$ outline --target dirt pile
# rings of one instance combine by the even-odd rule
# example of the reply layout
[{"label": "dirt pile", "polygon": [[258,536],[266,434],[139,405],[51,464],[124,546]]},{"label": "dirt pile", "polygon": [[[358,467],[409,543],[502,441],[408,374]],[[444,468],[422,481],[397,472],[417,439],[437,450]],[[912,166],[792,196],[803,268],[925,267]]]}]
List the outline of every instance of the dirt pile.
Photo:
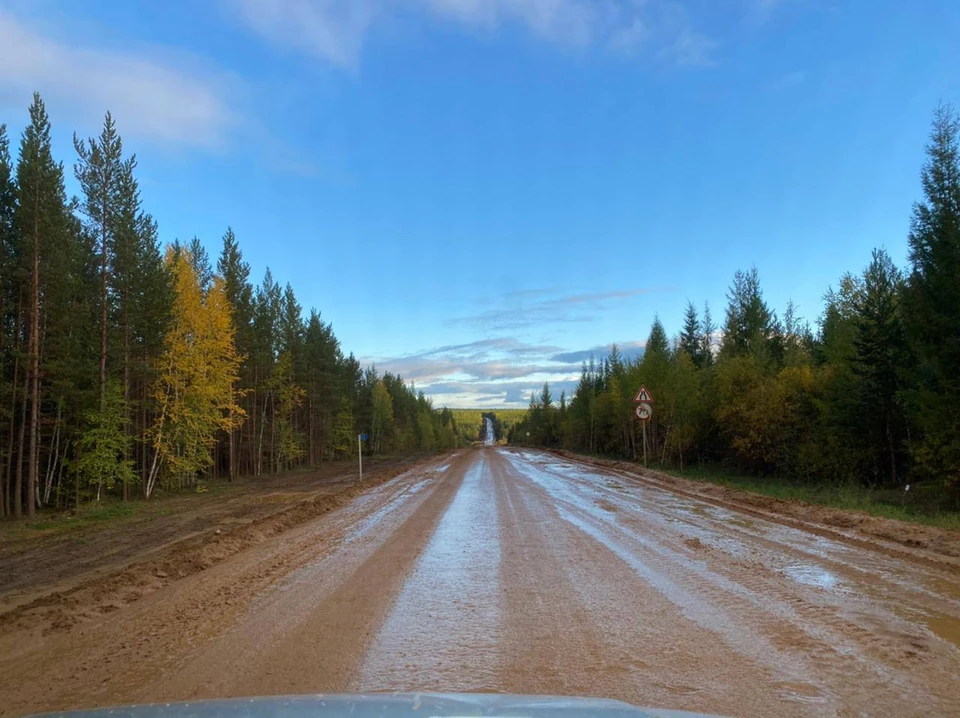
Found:
[{"label": "dirt pile", "polygon": [[174,544],[159,556],[127,566],[111,574],[92,577],[67,590],[48,593],[0,614],[0,632],[38,629],[44,635],[69,629],[76,624],[120,609],[178,580],[204,570],[246,549],[339,507],[373,487],[385,482],[409,469],[407,465],[384,468],[372,476],[366,476],[362,484],[337,486],[334,493],[304,500],[291,507],[234,527],[210,527],[208,531]]}]

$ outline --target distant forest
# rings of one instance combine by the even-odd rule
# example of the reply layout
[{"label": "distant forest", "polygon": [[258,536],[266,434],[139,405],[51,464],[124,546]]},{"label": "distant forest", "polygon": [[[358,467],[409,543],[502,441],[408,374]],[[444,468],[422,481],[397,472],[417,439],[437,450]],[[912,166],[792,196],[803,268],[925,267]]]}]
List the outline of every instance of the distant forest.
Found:
[{"label": "distant forest", "polygon": [[453,417],[465,438],[472,441],[483,441],[485,437],[485,418],[490,418],[493,424],[495,437],[497,441],[505,440],[509,432],[515,424],[523,419],[527,413],[527,409],[451,409]]},{"label": "distant forest", "polygon": [[436,411],[422,393],[414,393],[399,376],[363,369],[353,355],[344,355],[331,327],[315,309],[304,315],[291,286],[278,284],[270,272],[254,287],[237,238],[226,228],[219,257],[211,258],[198,238],[161,248],[156,220],[141,206],[134,155],[126,152],[112,117],[107,113],[100,137],[84,140],[75,136],[72,169],[81,189],[81,197],[66,197],[63,165],[51,152],[51,126],[42,99],[35,94],[14,162],[5,126],[0,125],[0,516],[33,516],[38,507],[76,505],[114,491],[124,496],[192,486],[205,477],[272,473],[356,453],[358,433],[368,433],[368,453],[455,448],[476,436],[463,437],[450,410]]},{"label": "distant forest", "polygon": [[643,383],[652,392],[654,413],[647,429],[648,460],[662,466],[682,468],[694,462],[719,462],[751,474],[826,484],[905,488],[912,481],[939,495],[944,505],[960,509],[960,155],[957,114],[947,106],[936,110],[921,177],[922,198],[913,208],[909,237],[909,267],[899,269],[882,248],[874,251],[862,272],[845,274],[825,293],[825,308],[814,327],[796,317],[792,304],[779,316],[765,303],[757,270],[737,271],[730,286],[725,311],[717,326],[708,307],[687,303],[684,325],[672,341],[658,318],[653,322],[642,358],[629,362],[614,348],[609,356],[585,364],[573,396],[553,396],[548,385],[530,400],[528,416],[511,430],[510,441],[636,459],[643,455],[641,424],[634,415],[633,397]]}]

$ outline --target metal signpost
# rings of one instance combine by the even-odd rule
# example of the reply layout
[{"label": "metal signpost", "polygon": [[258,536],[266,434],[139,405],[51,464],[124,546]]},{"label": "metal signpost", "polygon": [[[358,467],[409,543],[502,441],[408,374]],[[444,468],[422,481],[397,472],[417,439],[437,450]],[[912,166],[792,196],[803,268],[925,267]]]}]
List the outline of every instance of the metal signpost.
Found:
[{"label": "metal signpost", "polygon": [[635,412],[638,419],[642,422],[643,434],[643,445],[644,467],[647,468],[647,427],[648,421],[653,417],[653,409],[652,404],[654,400],[652,396],[643,384],[634,399],[637,404]]},{"label": "metal signpost", "polygon": [[362,442],[367,440],[367,434],[363,433],[358,435],[358,449],[359,471],[359,481],[362,482]]}]

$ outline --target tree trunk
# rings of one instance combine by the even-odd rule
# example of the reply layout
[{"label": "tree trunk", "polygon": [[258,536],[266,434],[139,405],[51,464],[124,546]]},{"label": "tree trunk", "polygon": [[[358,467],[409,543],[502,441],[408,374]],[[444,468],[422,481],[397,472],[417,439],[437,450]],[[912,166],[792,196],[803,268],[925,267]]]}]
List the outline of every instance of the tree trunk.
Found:
[{"label": "tree trunk", "polygon": [[62,421],[62,410],[63,400],[59,399],[57,405],[57,415],[53,435],[51,439],[51,444],[42,495],[41,505],[48,505],[53,484],[54,477],[58,470],[60,459],[61,427]]},{"label": "tree trunk", "polygon": [[14,445],[17,387],[19,376],[19,355],[14,360],[14,364],[10,416],[8,434],[6,465],[3,488],[4,492],[3,499],[5,509],[3,515],[10,515],[14,513],[14,501],[15,497],[12,491]]},{"label": "tree trunk", "polygon": [[271,394],[271,431],[270,444],[272,472],[274,474],[278,473],[279,469],[279,463],[275,448],[276,430],[276,418],[275,395],[275,390]]},{"label": "tree trunk", "polygon": [[31,406],[27,490],[27,516],[32,519],[35,515],[35,506],[34,495],[36,490],[38,467],[39,400],[39,248],[35,240],[33,261],[32,282],[31,335],[29,344],[31,365],[30,370],[30,384]]},{"label": "tree trunk", "polygon": [[106,200],[104,199],[102,209],[101,228],[101,319],[99,373],[99,407],[101,418],[105,410],[105,394],[107,347],[107,321],[108,317],[107,306],[107,257]]},{"label": "tree trunk", "polygon": [[235,473],[235,440],[237,429],[232,427],[229,432],[228,461],[228,482],[232,482],[236,478]]},{"label": "tree trunk", "polygon": [[17,460],[15,474],[15,482],[13,499],[14,503],[14,514],[17,519],[22,518],[23,498],[23,475],[24,453],[27,419],[27,413],[29,390],[29,376],[25,373],[21,406],[21,414],[17,453]]},{"label": "tree trunk", "polygon": [[[130,412],[130,348],[129,323],[126,317],[126,309],[124,309],[124,346],[123,373],[124,423],[124,433],[127,437],[127,441],[124,446],[124,452],[123,457],[125,461],[129,459],[130,429],[131,429]],[[125,480],[122,485],[122,501],[129,501],[129,484]],[[126,304],[126,297],[124,301]]]},{"label": "tree trunk", "polygon": [[889,453],[890,469],[890,474],[891,484],[896,486],[898,483],[896,460],[896,451],[893,428],[893,414],[892,409],[888,408],[886,412],[886,435]]}]

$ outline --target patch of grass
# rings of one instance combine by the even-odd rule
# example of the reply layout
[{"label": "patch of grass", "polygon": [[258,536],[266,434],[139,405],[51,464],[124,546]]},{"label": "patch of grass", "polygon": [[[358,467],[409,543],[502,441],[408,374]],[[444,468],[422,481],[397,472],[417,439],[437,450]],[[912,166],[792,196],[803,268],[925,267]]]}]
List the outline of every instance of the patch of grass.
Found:
[{"label": "patch of grass", "polygon": [[143,506],[138,506],[141,502],[128,502],[83,506],[79,512],[71,515],[63,514],[52,516],[33,522],[25,523],[25,528],[40,531],[59,530],[74,530],[89,525],[116,521],[132,517],[139,513]]},{"label": "patch of grass", "polygon": [[907,494],[895,489],[872,489],[855,485],[812,484],[778,477],[758,477],[739,474],[721,466],[703,466],[679,470],[669,469],[664,472],[685,478],[742,490],[786,501],[793,500],[835,508],[862,512],[879,517],[912,522],[960,531],[960,511],[945,510],[941,504],[941,499],[932,486],[914,485]]}]

